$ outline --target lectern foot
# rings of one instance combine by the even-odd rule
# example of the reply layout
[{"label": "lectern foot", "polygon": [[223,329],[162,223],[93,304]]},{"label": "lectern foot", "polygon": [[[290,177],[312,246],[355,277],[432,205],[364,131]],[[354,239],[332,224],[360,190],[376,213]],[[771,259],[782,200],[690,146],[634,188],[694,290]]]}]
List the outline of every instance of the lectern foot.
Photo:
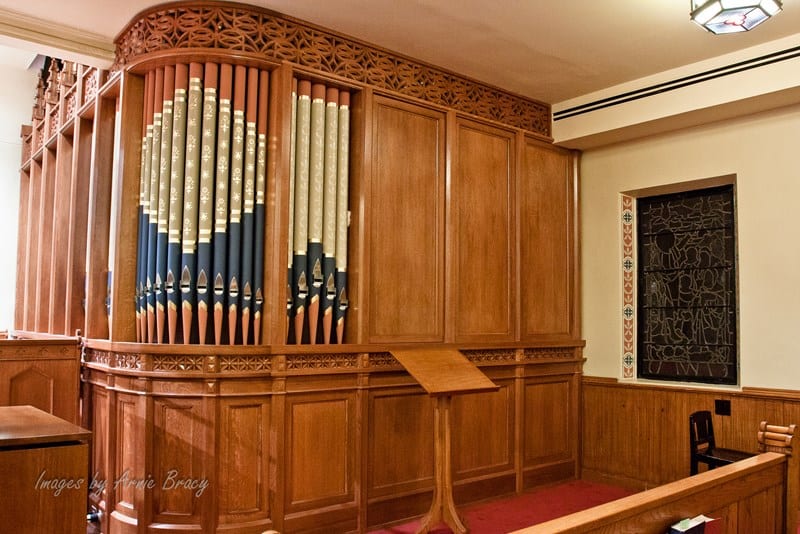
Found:
[{"label": "lectern foot", "polygon": [[462,520],[454,509],[447,509],[447,506],[444,511],[440,510],[435,513],[431,512],[425,515],[421,521],[420,526],[415,534],[427,534],[439,524],[443,523],[451,529],[454,534],[467,534],[469,531]]}]

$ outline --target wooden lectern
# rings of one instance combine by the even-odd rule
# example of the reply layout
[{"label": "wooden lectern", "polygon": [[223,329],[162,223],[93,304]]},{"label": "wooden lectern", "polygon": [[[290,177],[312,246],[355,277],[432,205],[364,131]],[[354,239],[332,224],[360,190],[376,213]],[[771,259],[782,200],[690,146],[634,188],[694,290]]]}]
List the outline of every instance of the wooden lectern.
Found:
[{"label": "wooden lectern", "polygon": [[394,350],[390,352],[420,384],[428,394],[436,398],[434,417],[434,450],[435,486],[432,507],[422,520],[418,534],[427,533],[440,522],[444,522],[456,534],[464,534],[468,532],[454,505],[451,463],[450,412],[451,398],[454,394],[491,391],[500,389],[471,362],[456,349],[411,349],[407,350]]},{"label": "wooden lectern", "polygon": [[32,406],[2,406],[0,411],[0,526],[1,532],[56,532],[68,534],[86,534],[87,493],[90,485],[89,474],[88,451],[91,432]]}]

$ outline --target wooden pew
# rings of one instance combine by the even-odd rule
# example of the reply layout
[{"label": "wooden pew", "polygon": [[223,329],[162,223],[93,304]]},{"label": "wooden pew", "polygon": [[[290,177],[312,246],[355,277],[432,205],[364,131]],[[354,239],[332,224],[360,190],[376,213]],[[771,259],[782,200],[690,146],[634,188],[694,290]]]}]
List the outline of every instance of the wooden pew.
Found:
[{"label": "wooden pew", "polygon": [[765,534],[795,533],[797,527],[798,491],[800,484],[800,454],[792,454],[792,440],[794,425],[787,427],[772,426],[762,421],[758,434],[761,454],[747,459],[598,506],[517,531],[512,534],[599,533],[612,533],[625,532],[647,534],[665,534],[676,521],[702,514],[721,520],[721,532],[726,534],[759,532]]}]

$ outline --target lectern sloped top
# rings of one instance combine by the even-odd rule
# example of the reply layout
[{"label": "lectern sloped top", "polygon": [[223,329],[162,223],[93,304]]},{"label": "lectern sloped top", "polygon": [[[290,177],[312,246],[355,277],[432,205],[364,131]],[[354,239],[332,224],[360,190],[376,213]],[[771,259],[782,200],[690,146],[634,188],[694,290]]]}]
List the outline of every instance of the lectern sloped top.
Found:
[{"label": "lectern sloped top", "polygon": [[391,353],[401,364],[420,384],[429,395],[445,395],[498,390],[499,386],[494,383],[459,351],[454,349],[423,349],[392,350]]},{"label": "lectern sloped top", "polygon": [[32,446],[78,441],[86,441],[91,438],[91,432],[32,406],[23,405],[19,406],[0,406],[0,449],[7,447]]}]

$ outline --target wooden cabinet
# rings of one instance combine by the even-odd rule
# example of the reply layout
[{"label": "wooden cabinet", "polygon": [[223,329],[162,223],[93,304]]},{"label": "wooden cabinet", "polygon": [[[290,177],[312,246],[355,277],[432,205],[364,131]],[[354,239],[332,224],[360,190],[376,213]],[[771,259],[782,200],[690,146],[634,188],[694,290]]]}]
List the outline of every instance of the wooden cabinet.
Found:
[{"label": "wooden cabinet", "polygon": [[4,485],[0,495],[0,523],[4,532],[57,532],[67,534],[81,534],[86,532],[86,509],[87,495],[93,480],[89,478],[88,447],[90,432],[31,406],[0,407],[0,479]]}]

